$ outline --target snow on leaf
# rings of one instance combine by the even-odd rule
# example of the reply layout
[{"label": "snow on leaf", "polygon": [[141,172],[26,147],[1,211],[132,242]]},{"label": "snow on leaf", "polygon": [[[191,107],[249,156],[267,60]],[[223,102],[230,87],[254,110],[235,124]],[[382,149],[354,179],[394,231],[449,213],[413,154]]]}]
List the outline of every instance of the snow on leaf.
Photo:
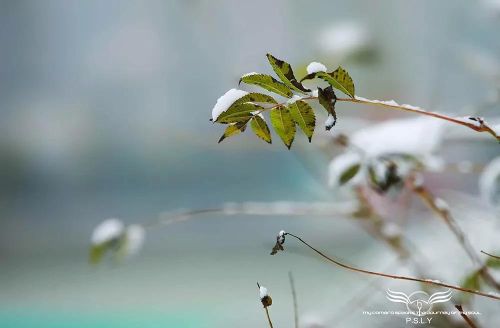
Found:
[{"label": "snow on leaf", "polygon": [[306,89],[296,78],[290,65],[286,62],[276,58],[270,54],[266,55],[274,71],[286,86],[295,90],[303,93],[308,92],[311,90]]},{"label": "snow on leaf", "polygon": [[248,94],[248,92],[242,90],[234,89],[230,89],[230,90],[226,92],[223,96],[219,97],[215,105],[212,110],[212,120],[215,121],[217,120],[221,113],[225,112],[235,101]]},{"label": "snow on leaf", "polygon": [[289,150],[293,142],[296,131],[295,124],[288,108],[283,106],[278,107],[274,108],[270,111],[270,116],[272,125],[277,133],[280,137]]},{"label": "snow on leaf", "polygon": [[242,76],[239,83],[243,82],[247,84],[251,84],[259,86],[269,91],[288,98],[292,97],[293,93],[286,85],[278,81],[273,77],[269,75],[264,74],[250,73]]},{"label": "snow on leaf", "polygon": [[354,84],[352,79],[346,70],[339,66],[336,70],[330,73],[320,71],[308,74],[301,81],[313,79],[318,78],[322,79],[328,83],[333,87],[339,90],[347,95],[352,98],[356,97],[355,96],[355,89]]},{"label": "snow on leaf", "polygon": [[114,218],[109,219],[105,220],[95,227],[91,237],[91,243],[94,245],[99,245],[113,240],[120,237],[124,231],[124,226],[123,222],[118,219]]},{"label": "snow on leaf", "polygon": [[[353,183],[357,183],[360,179],[356,177],[358,172],[360,168],[361,158],[358,153],[351,152],[347,152],[337,156],[330,162],[329,167],[329,187],[338,187],[349,182]],[[352,176],[348,180],[347,177],[352,174]],[[352,168],[358,166],[357,170]],[[350,172],[348,171],[353,170]]]},{"label": "snow on leaf", "polygon": [[324,64],[317,62],[311,62],[307,67],[306,69],[308,74],[310,74],[318,72],[326,72],[327,70],[326,66]]},{"label": "snow on leaf", "polygon": [[288,108],[293,119],[299,126],[304,133],[308,138],[310,143],[314,132],[316,121],[314,110],[305,102],[301,100],[288,104]]},{"label": "snow on leaf", "polygon": [[255,112],[260,112],[264,110],[264,108],[253,103],[247,102],[239,104],[230,107],[227,111],[223,112],[218,118],[216,122],[221,123],[239,123],[248,122],[252,117]]}]

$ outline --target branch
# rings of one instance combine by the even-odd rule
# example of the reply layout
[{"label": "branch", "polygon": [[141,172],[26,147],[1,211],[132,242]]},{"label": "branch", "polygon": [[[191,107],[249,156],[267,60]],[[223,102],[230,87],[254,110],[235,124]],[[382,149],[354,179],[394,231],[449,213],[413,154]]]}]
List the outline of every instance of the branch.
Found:
[{"label": "branch", "polygon": [[160,225],[165,226],[190,220],[192,218],[208,214],[215,214],[227,216],[236,215],[271,216],[321,216],[344,215],[351,216],[356,209],[356,202],[331,203],[325,202],[302,202],[280,201],[278,202],[253,202],[231,203],[225,203],[218,207],[201,209],[188,209],[162,213],[158,218],[143,224],[144,228],[153,228]]},{"label": "branch", "polygon": [[447,284],[437,281],[433,280],[410,277],[397,275],[388,274],[366,270],[347,265],[331,258],[309,244],[300,237],[290,233],[286,232],[284,236],[288,235],[296,239],[315,252],[325,259],[339,266],[344,268],[355,272],[384,277],[393,279],[402,280],[412,281],[443,287],[450,288],[456,290],[489,298],[494,299],[500,301],[500,297],[495,294],[484,293],[480,291]]},{"label": "branch", "polygon": [[293,276],[291,271],[288,272],[289,280],[291,288],[293,302],[294,314],[294,320],[295,328],[298,328],[299,326],[298,324],[299,320],[298,315],[298,311],[297,298],[295,288]]},{"label": "branch", "polygon": [[455,118],[442,114],[428,111],[422,108],[406,104],[401,105],[393,101],[388,101],[372,100],[357,96],[354,98],[337,98],[337,101],[349,102],[367,104],[382,106],[391,109],[410,112],[433,117],[470,128],[471,129],[478,132],[487,132],[497,139],[497,141],[500,141],[500,136],[494,129],[489,126],[480,118],[473,117],[469,118]]},{"label": "branch", "polygon": [[445,222],[450,230],[455,236],[460,244],[474,264],[475,264],[483,268],[479,271],[482,278],[490,285],[500,291],[500,285],[489,272],[482,262],[477,253],[472,246],[465,234],[451,214],[447,204],[439,198],[437,198],[429,191],[420,185],[416,186],[414,183],[413,190],[430,209]]},{"label": "branch", "polygon": [[463,312],[463,309],[461,305],[455,305],[455,307],[459,312],[462,317],[467,323],[471,328],[477,328],[477,327],[473,321]]},{"label": "branch", "polygon": [[500,256],[493,255],[486,252],[482,250],[481,249],[481,253],[482,253],[491,257],[495,259],[500,260]]}]

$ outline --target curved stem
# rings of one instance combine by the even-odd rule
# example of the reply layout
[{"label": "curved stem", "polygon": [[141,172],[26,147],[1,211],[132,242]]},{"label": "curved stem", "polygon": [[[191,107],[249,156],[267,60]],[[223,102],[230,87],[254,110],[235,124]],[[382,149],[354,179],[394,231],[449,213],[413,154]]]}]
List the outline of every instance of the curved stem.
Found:
[{"label": "curved stem", "polygon": [[270,317],[269,312],[267,307],[263,308],[265,309],[265,311],[268,321],[268,325],[269,323],[270,328],[273,328],[273,325]]},{"label": "curved stem", "polygon": [[490,294],[475,290],[447,284],[432,280],[389,274],[366,270],[357,268],[340,262],[331,258],[322,252],[312,246],[300,237],[288,232],[284,234],[295,238],[296,239],[315,252],[325,259],[339,266],[344,268],[355,272],[378,276],[394,279],[412,281],[448,288],[468,293],[474,294],[493,299],[500,301],[500,297],[494,294]]},{"label": "curved stem", "polygon": [[482,253],[491,257],[495,259],[500,260],[500,256],[493,255],[486,252],[482,250],[481,249],[481,253]]},{"label": "curved stem", "polygon": [[298,328],[299,326],[298,322],[299,322],[298,314],[298,310],[297,299],[294,281],[293,276],[291,271],[288,272],[289,281],[291,288],[293,302],[294,316],[294,320],[295,328]]}]

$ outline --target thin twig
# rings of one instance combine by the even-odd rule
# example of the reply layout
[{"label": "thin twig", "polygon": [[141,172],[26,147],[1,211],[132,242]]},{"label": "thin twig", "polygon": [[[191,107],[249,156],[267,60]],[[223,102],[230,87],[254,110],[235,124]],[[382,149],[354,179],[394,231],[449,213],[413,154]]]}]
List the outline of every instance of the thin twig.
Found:
[{"label": "thin twig", "polygon": [[350,216],[356,209],[356,202],[333,203],[327,202],[304,202],[280,201],[278,202],[253,202],[231,203],[225,203],[218,207],[201,209],[189,209],[163,213],[157,218],[143,224],[144,228],[153,228],[160,225],[164,226],[187,221],[195,217],[208,214],[216,214],[225,216],[238,215],[267,216],[330,216],[334,215],[343,216]]},{"label": "thin twig", "polygon": [[273,328],[273,325],[270,317],[269,312],[267,307],[263,308],[265,309],[265,311],[268,321],[270,328]]},{"label": "thin twig", "polygon": [[288,272],[289,279],[292,295],[293,302],[294,316],[294,320],[295,328],[298,328],[299,326],[298,321],[299,323],[298,312],[297,297],[295,288],[293,276],[291,271]]},{"label": "thin twig", "polygon": [[482,250],[481,249],[481,253],[482,253],[491,257],[495,259],[500,260],[500,256],[493,255],[486,252]]},{"label": "thin twig", "polygon": [[444,208],[438,204],[437,199],[430,191],[421,186],[414,187],[414,191],[433,212],[444,221],[450,230],[455,236],[460,244],[474,264],[481,267],[480,274],[487,283],[498,290],[500,290],[500,285],[484,266],[478,254],[472,246],[466,235],[451,214],[448,208]]},{"label": "thin twig", "polygon": [[401,280],[413,281],[443,287],[449,288],[457,290],[468,293],[474,294],[493,299],[500,301],[500,297],[494,294],[490,294],[475,290],[447,284],[437,281],[425,279],[404,276],[388,274],[366,270],[347,265],[331,258],[309,244],[300,237],[288,232],[284,234],[295,238],[325,259],[339,266],[352,271],[389,278]]},{"label": "thin twig", "polygon": [[467,323],[471,328],[477,328],[476,324],[463,312],[463,309],[461,305],[455,305],[455,307],[460,313],[460,314],[462,317]]}]

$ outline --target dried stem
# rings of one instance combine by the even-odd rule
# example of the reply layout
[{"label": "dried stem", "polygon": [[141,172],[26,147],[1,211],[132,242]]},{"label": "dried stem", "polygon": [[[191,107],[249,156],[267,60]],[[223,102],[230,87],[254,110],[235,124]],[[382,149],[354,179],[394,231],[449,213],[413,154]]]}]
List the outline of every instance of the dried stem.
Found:
[{"label": "dried stem", "polygon": [[412,281],[443,287],[449,288],[460,291],[477,295],[493,299],[500,301],[500,297],[494,294],[490,294],[486,293],[480,291],[447,284],[437,281],[425,279],[404,276],[388,274],[361,269],[351,266],[347,265],[343,263],[333,259],[317,249],[312,246],[300,237],[293,234],[287,232],[285,235],[288,235],[296,239],[315,252],[325,259],[339,266],[344,268],[355,272],[384,277],[394,279]]},{"label": "dried stem", "polygon": [[483,268],[479,272],[482,278],[490,285],[500,291],[500,285],[489,272],[487,268],[483,264],[478,254],[474,249],[465,234],[451,214],[448,208],[444,208],[439,205],[435,196],[429,191],[421,186],[413,188],[415,192],[430,209],[439,217],[444,221],[450,230],[455,236],[460,244],[474,264]]},{"label": "dried stem", "polygon": [[477,328],[476,324],[463,312],[463,309],[461,305],[455,305],[455,307],[460,313],[460,314],[462,317],[471,328]]},{"label": "dried stem", "polygon": [[265,311],[268,321],[270,328],[273,328],[273,325],[270,317],[269,312],[267,307],[263,308],[265,309]]},{"label": "dried stem", "polygon": [[218,207],[201,209],[189,209],[178,211],[161,213],[159,217],[142,225],[146,228],[153,228],[160,225],[165,226],[190,220],[192,218],[208,214],[216,214],[225,216],[238,215],[269,216],[330,216],[334,215],[343,216],[350,216],[356,209],[356,202],[333,203],[325,202],[303,202],[281,201],[279,202],[253,202],[231,203],[225,203]]},{"label": "dried stem", "polygon": [[500,256],[493,255],[486,252],[482,250],[481,249],[481,253],[482,253],[491,257],[495,259],[500,260]]},{"label": "dried stem", "polygon": [[288,274],[290,284],[292,295],[293,302],[294,316],[294,320],[295,328],[299,328],[298,321],[299,323],[298,312],[297,297],[295,288],[293,276],[291,271],[289,271]]}]

